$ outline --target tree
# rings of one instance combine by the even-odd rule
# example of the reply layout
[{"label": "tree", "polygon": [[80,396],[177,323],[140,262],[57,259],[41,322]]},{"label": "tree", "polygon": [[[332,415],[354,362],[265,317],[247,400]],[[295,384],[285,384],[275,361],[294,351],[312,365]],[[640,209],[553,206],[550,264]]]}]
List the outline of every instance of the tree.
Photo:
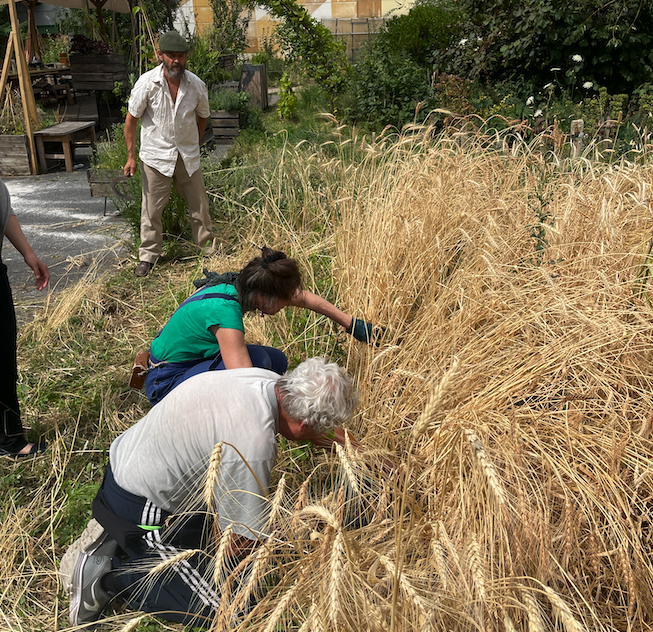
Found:
[{"label": "tree", "polygon": [[[478,54],[468,58],[469,66],[466,70],[459,67],[459,71],[467,72],[474,69],[487,79],[510,79],[524,74],[536,85],[542,85],[551,80],[551,68],[559,68],[563,78],[577,77],[607,87],[610,92],[630,92],[634,87],[653,80],[653,54],[651,45],[653,36],[653,3],[649,0],[580,0],[574,3],[563,0],[461,0],[460,5],[469,17],[466,23],[466,41],[477,50]],[[572,57],[583,60],[571,67]]]},{"label": "tree", "polygon": [[350,68],[346,58],[344,42],[338,42],[328,29],[310,16],[307,11],[294,0],[263,0],[262,5],[267,8],[272,16],[279,19],[283,22],[277,29],[276,34],[288,62],[295,65],[309,77],[315,80],[329,95],[332,110],[333,112],[335,98],[345,87]]}]

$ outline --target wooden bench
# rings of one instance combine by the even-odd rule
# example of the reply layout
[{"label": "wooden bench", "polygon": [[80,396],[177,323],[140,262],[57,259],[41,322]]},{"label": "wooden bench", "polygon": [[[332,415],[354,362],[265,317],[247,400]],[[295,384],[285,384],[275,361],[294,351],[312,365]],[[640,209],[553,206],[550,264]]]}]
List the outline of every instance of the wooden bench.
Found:
[{"label": "wooden bench", "polygon": [[[34,132],[34,135],[41,173],[47,173],[47,159],[64,159],[67,172],[73,172],[73,167],[74,149],[77,144],[89,144],[94,147],[96,141],[95,130],[95,123],[92,121],[84,121],[76,122],[72,121],[70,122],[65,122]],[[45,154],[45,142],[61,143],[64,153]],[[87,137],[86,141],[81,143],[77,141],[77,135],[82,135]]]}]

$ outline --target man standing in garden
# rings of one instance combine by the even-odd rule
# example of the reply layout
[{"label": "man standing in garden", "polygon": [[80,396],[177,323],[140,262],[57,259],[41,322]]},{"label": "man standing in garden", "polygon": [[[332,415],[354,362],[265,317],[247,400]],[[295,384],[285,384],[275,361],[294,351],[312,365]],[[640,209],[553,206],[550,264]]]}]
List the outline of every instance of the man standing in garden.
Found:
[{"label": "man standing in garden", "polygon": [[213,240],[208,198],[200,166],[200,144],[210,112],[206,85],[194,74],[186,70],[188,43],[177,31],[170,31],[160,36],[158,55],[161,64],[138,79],[130,95],[124,131],[128,152],[128,159],[124,169],[124,175],[133,176],[139,168],[136,159],[136,136],[137,120],[141,118],[141,140],[139,156],[141,164],[142,183],[141,236],[139,263],[135,269],[135,276],[145,277],[162,253],[162,212],[170,196],[171,182],[187,204],[195,243],[203,249]]}]

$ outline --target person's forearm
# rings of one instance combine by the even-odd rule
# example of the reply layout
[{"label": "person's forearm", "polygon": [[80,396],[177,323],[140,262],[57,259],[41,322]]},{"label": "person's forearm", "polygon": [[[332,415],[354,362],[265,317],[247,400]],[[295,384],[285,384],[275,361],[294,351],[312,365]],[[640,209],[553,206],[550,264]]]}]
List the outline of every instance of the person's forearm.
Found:
[{"label": "person's forearm", "polygon": [[5,235],[13,245],[20,253],[24,259],[34,256],[34,252],[23,232],[16,216],[12,215],[9,219],[5,231]]},{"label": "person's forearm", "polygon": [[198,141],[200,145],[204,134],[207,122],[207,120],[208,119],[197,116],[197,120],[198,134],[199,139]]},{"label": "person's forearm", "polygon": [[132,160],[136,160],[136,139],[137,119],[129,113],[127,113],[124,130],[124,135],[127,147],[128,159]]},{"label": "person's forearm", "polygon": [[291,304],[297,307],[302,307],[326,316],[338,324],[347,329],[352,323],[352,316],[347,314],[325,299],[307,290],[302,290],[294,297]]}]

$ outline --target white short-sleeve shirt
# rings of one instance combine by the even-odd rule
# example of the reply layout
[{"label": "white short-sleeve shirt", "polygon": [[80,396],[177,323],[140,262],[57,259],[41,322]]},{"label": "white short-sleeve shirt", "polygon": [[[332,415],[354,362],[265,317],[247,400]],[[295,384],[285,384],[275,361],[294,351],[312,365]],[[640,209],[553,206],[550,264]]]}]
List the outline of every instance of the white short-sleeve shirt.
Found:
[{"label": "white short-sleeve shirt", "polygon": [[213,447],[224,441],[220,468],[212,489],[222,530],[231,524],[235,533],[253,539],[264,536],[263,530],[269,511],[268,495],[271,471],[277,456],[278,406],[274,387],[280,375],[264,369],[247,368],[202,373],[188,379],[174,389],[143,418],[114,440],[110,448],[110,462],[115,481],[125,490],[148,499],[160,508],[175,514],[207,510],[204,503],[207,474]]},{"label": "white short-sleeve shirt", "polygon": [[188,174],[191,175],[200,168],[200,155],[198,131],[196,117],[209,118],[210,110],[206,85],[199,77],[186,70],[182,76],[176,101],[172,99],[164,74],[163,65],[159,65],[154,69],[145,73],[139,78],[131,92],[127,109],[131,115],[141,120],[141,140],[139,157],[146,164],[169,178],[173,175],[178,156],[181,156]]}]

